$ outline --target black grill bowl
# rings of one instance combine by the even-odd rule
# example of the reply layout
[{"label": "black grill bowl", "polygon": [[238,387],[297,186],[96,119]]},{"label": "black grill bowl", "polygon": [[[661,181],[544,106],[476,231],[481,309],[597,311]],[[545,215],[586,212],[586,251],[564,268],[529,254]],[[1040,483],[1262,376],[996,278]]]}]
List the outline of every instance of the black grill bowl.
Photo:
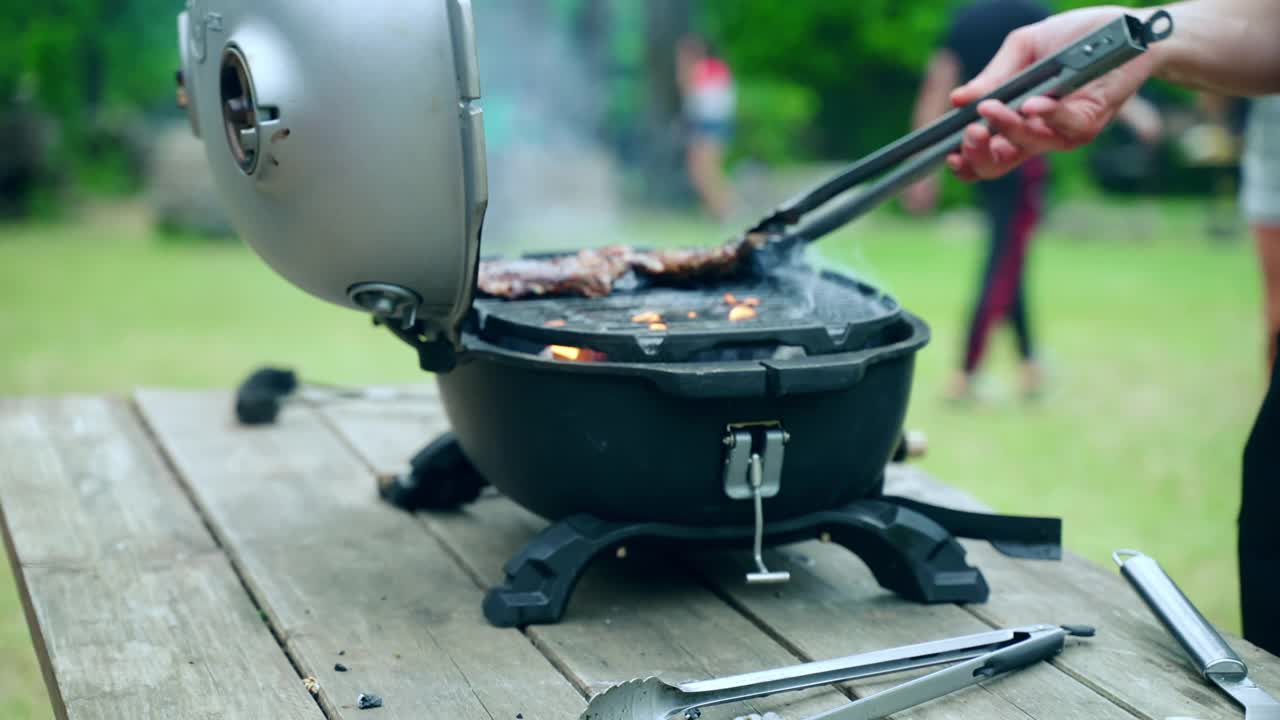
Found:
[{"label": "black grill bowl", "polygon": [[929,330],[922,320],[904,311],[869,349],[788,360],[665,363],[567,362],[502,348],[470,334],[464,336],[465,349],[455,370],[436,376],[444,406],[462,449],[490,483],[517,503],[553,521],[580,512],[615,521],[652,521],[691,525],[749,524],[752,516],[751,502],[728,499],[723,488],[724,437],[730,424],[778,420],[788,433],[780,494],[765,501],[766,520],[778,520],[832,508],[879,491],[884,469],[900,436],[910,394],[915,353],[928,342]]}]

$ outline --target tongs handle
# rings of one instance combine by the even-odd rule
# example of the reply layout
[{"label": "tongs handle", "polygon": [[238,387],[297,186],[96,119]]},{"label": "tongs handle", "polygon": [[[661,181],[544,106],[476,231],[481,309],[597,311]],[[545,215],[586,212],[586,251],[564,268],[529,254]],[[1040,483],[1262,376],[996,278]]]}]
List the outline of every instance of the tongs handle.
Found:
[{"label": "tongs handle", "polygon": [[852,680],[955,662],[981,656],[1019,641],[1022,636],[1039,628],[1039,626],[989,631],[972,635],[928,642],[722,678],[680,684],[678,689],[687,695],[690,707],[703,707],[798,690]]},{"label": "tongs handle", "polygon": [[1118,550],[1112,555],[1123,575],[1195,662],[1199,672],[1207,677],[1212,673],[1235,675],[1247,675],[1247,668],[1244,662],[1209,623],[1155,560],[1135,550]]},{"label": "tongs handle", "polygon": [[868,211],[932,170],[960,145],[964,129],[970,124],[981,120],[976,107],[984,100],[997,99],[1017,109],[1030,97],[1066,95],[1145,52],[1150,44],[1167,38],[1173,31],[1172,17],[1161,9],[1144,22],[1128,14],[1087,35],[1055,54],[1027,68],[991,93],[977,101],[951,111],[938,120],[861,159],[809,191],[784,204],[748,231],[779,235],[833,198],[900,163],[909,162],[799,229],[788,234],[786,238],[808,242],[818,239]]},{"label": "tongs handle", "polygon": [[1064,649],[1067,635],[1092,635],[1092,629],[1073,626],[1057,627],[1046,626],[1025,632],[1016,643],[981,656],[923,676],[810,718],[807,720],[871,720],[891,715],[1008,672],[1052,658]]}]

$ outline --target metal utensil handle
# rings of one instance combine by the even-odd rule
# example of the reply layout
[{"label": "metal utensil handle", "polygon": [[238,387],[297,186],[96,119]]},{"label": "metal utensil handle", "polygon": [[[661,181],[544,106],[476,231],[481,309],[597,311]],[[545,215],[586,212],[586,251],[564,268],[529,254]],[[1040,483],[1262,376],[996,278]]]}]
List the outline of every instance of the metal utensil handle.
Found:
[{"label": "metal utensil handle", "polygon": [[817,186],[786,202],[751,229],[756,232],[774,231],[798,221],[804,215],[851,188],[887,170],[894,165],[926,148],[945,140],[980,118],[975,107],[983,100],[996,99],[1007,102],[1059,72],[1060,68],[1049,59],[1026,70],[977,102],[952,110],[929,125],[918,129],[858,160]]},{"label": "metal utensil handle", "polygon": [[935,122],[908,135],[859,161],[814,189],[785,204],[755,226],[752,231],[779,232],[838,195],[901,162],[906,164],[789,236],[814,241],[863,214],[932,170],[959,146],[965,126],[980,120],[976,106],[987,99],[998,99],[1017,108],[1029,97],[1066,95],[1145,52],[1150,43],[1166,39],[1173,32],[1172,17],[1164,10],[1155,13],[1144,23],[1133,16],[1125,15],[1080,39],[1057,53],[1027,68],[993,92],[977,101],[952,111]]},{"label": "metal utensil handle", "polygon": [[1031,632],[1042,631],[1052,626],[1031,626],[1033,627],[993,631],[979,634],[929,642],[716,679],[680,684],[678,690],[689,695],[687,708],[702,707],[793,691],[856,679],[955,662],[985,655],[1014,643]]},{"label": "metal utensil handle", "polygon": [[1121,550],[1112,554],[1122,573],[1155,614],[1180,643],[1196,664],[1199,671],[1207,677],[1209,673],[1247,674],[1246,665],[1203,616],[1155,560],[1137,551]]},{"label": "metal utensil handle", "polygon": [[883,718],[1005,673],[1051,658],[1063,650],[1068,632],[1057,627],[1025,636],[1017,644],[912,680],[841,707],[812,717],[807,720],[869,720]]}]

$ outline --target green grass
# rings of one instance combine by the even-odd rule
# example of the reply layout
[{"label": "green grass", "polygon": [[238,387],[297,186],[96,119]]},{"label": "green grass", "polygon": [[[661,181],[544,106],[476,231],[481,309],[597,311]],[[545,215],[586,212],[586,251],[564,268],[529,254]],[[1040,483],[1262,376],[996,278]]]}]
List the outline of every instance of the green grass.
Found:
[{"label": "green grass", "polygon": [[[1238,630],[1233,521],[1239,496],[1239,456],[1262,389],[1262,346],[1256,273],[1248,243],[1212,244],[1201,234],[1202,214],[1194,205],[1138,204],[1060,208],[1033,250],[1031,310],[1052,375],[1051,390],[1039,403],[1022,402],[1015,391],[1011,344],[1003,334],[994,343],[980,403],[961,409],[941,402],[941,386],[957,357],[981,251],[980,228],[964,216],[914,222],[881,213],[823,244],[825,254],[891,290],[910,309],[928,319],[935,332],[933,344],[922,353],[909,424],[930,433],[931,446],[925,467],[1007,512],[1062,514],[1069,547],[1101,563],[1118,546],[1136,546],[1158,557],[1214,621]],[[60,224],[0,226],[0,394],[124,391],[138,385],[230,387],[258,364],[294,365],[315,380],[352,383],[421,380],[413,353],[357,315],[310,299],[278,279],[240,245],[155,240],[136,211],[112,209]],[[18,719],[51,716],[9,574],[0,573],[0,716]],[[673,244],[715,241],[721,232],[687,220],[649,218],[632,223],[622,241]]]}]

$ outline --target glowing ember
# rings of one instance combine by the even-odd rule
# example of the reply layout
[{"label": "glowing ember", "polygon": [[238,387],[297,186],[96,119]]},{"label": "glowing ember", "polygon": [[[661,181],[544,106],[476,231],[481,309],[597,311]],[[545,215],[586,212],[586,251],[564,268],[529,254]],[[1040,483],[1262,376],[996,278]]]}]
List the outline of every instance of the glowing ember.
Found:
[{"label": "glowing ember", "polygon": [[663,319],[659,313],[652,311],[645,311],[632,316],[631,321],[635,323],[643,323],[650,324],[661,323]]},{"label": "glowing ember", "polygon": [[758,297],[750,296],[743,299],[743,304],[753,307],[757,307],[762,303]]},{"label": "glowing ember", "polygon": [[550,345],[543,349],[541,356],[545,358],[564,361],[589,362],[602,362],[608,359],[605,353],[587,348],[582,348],[570,346]]},{"label": "glowing ember", "polygon": [[698,313],[695,311],[689,311],[686,316],[690,319],[695,319],[698,317]]},{"label": "glowing ember", "polygon": [[723,297],[725,303],[732,305],[738,305],[738,300],[734,294],[730,293],[725,293]]},{"label": "glowing ember", "polygon": [[660,331],[667,330],[668,326],[664,323],[660,322],[654,322],[649,324],[648,328],[652,331]]},{"label": "glowing ember", "polygon": [[756,310],[748,305],[737,305],[729,311],[728,317],[730,321],[741,321],[751,319],[757,316]]},{"label": "glowing ember", "polygon": [[567,325],[567,321],[563,319],[553,319],[545,322],[543,326],[550,327],[563,327]]}]

